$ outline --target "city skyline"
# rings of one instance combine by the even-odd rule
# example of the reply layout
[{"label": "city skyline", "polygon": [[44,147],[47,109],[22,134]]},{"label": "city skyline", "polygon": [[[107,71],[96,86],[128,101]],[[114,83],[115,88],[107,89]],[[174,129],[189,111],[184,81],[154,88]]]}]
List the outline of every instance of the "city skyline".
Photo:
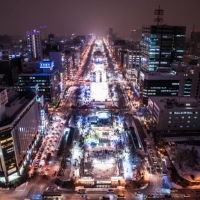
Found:
[{"label": "city skyline", "polygon": [[106,200],[129,199],[135,200],[146,199],[200,199],[200,54],[200,15],[200,0],[169,0],[165,1],[157,0],[56,0],[29,1],[21,0],[0,0],[0,126],[0,200],[38,200],[51,199],[68,200],[97,199]]},{"label": "city skyline", "polygon": [[[174,1],[170,0],[166,2],[157,0],[149,1],[144,0],[140,1],[136,0],[128,0],[123,2],[119,0],[101,1],[90,1],[92,0],[82,1],[78,0],[72,1],[63,1],[61,0],[49,3],[49,1],[45,0],[39,3],[38,2],[30,1],[29,2],[22,0],[16,2],[10,1],[0,0],[1,4],[1,10],[0,15],[1,19],[0,26],[1,27],[0,34],[15,35],[25,35],[26,31],[34,29],[39,29],[40,26],[47,26],[47,33],[52,33],[65,35],[73,33],[78,34],[82,34],[93,33],[97,35],[105,35],[106,31],[109,27],[113,27],[115,32],[119,33],[119,36],[124,38],[129,37],[132,29],[141,29],[143,25],[154,25],[154,10],[158,8],[159,3],[164,11],[164,24],[186,26],[187,28],[187,37],[195,24],[196,30],[200,31],[200,24],[198,21],[200,14],[198,11],[200,4],[199,0],[194,0],[190,2],[186,0],[181,1],[179,0]],[[13,23],[18,25],[13,27]],[[177,12],[177,7],[178,9],[178,15]]]}]

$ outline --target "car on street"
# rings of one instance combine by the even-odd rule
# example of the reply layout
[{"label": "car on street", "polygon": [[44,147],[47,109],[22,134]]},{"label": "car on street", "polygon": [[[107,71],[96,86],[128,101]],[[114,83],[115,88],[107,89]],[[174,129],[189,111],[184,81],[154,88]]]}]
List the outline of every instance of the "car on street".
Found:
[{"label": "car on street", "polygon": [[190,198],[190,194],[183,194],[183,197],[186,198]]},{"label": "car on street", "polygon": [[77,192],[80,194],[85,194],[86,192],[86,190],[84,189],[79,189]]},{"label": "car on street", "polygon": [[119,194],[114,198],[119,199],[125,199],[125,196],[123,194]]},{"label": "car on street", "polygon": [[110,197],[108,196],[103,196],[102,195],[101,200],[110,200]]},{"label": "car on street", "polygon": [[170,191],[172,192],[176,192],[179,191],[175,188],[170,188]]},{"label": "car on street", "polygon": [[168,194],[165,194],[164,197],[166,199],[170,198],[169,199],[173,198],[172,195]]},{"label": "car on street", "polygon": [[108,191],[107,189],[107,193],[114,193],[114,190],[113,189],[109,189]]},{"label": "car on street", "polygon": [[143,194],[139,191],[138,191],[136,192],[135,193],[136,196],[142,195]]},{"label": "car on street", "polygon": [[154,198],[154,195],[145,195],[144,198],[147,199],[148,198],[149,199]]}]

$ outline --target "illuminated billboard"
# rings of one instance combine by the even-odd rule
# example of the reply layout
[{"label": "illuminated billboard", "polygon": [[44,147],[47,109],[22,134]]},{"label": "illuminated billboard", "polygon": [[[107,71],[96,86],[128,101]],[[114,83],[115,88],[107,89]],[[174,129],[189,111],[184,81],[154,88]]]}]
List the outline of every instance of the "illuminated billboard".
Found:
[{"label": "illuminated billboard", "polygon": [[54,61],[43,61],[39,63],[39,67],[43,69],[46,69],[49,68],[47,69],[52,68],[54,67]]}]

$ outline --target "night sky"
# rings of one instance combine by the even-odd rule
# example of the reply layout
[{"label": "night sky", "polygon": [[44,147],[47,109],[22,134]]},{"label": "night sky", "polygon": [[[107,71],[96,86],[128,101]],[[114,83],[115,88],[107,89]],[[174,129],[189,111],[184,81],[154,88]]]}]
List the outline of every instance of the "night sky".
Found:
[{"label": "night sky", "polygon": [[94,33],[100,35],[105,34],[109,27],[113,27],[116,32],[122,37],[126,37],[130,35],[130,29],[141,29],[142,25],[150,25],[154,23],[154,10],[158,7],[159,3],[165,11],[164,22],[169,25],[186,25],[188,35],[191,30],[194,23],[196,25],[196,29],[200,31],[200,0],[0,0],[0,34],[17,35],[25,35],[26,30],[37,29],[42,25],[47,25],[47,33],[63,34],[72,34],[70,33],[81,34]]}]

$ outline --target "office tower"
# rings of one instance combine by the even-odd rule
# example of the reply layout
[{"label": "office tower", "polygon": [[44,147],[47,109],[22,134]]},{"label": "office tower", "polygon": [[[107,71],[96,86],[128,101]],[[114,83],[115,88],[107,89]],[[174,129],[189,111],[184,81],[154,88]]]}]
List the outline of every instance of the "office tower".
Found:
[{"label": "office tower", "polygon": [[0,94],[1,98],[0,103],[0,144],[1,142],[0,149],[0,161],[1,165],[0,170],[1,175],[0,180],[3,182],[7,183],[18,178],[21,174],[29,162],[31,163],[35,149],[35,145],[39,139],[38,129],[39,123],[39,110],[38,103],[36,100],[36,96],[33,92],[25,95],[10,89],[8,90],[4,89],[0,89]]},{"label": "office tower", "polygon": [[55,41],[55,35],[53,34],[49,34],[48,37],[48,42],[51,46],[52,47],[54,45]]},{"label": "office tower", "polygon": [[109,29],[108,33],[111,38],[113,35],[113,28],[109,28]]},{"label": "office tower", "polygon": [[43,59],[42,58],[41,44],[41,40],[40,31],[34,30],[30,31],[29,30],[26,34],[27,38],[28,52],[29,57],[32,58],[39,60]]},{"label": "office tower", "polygon": [[3,43],[8,44],[12,44],[12,37],[7,35],[0,35],[0,43],[5,44]]},{"label": "office tower", "polygon": [[128,43],[127,45],[125,57],[124,59],[125,61],[126,77],[130,80],[135,80],[135,76],[134,71],[137,70],[139,71],[140,70],[141,62],[141,49],[140,42],[131,42],[133,43]]},{"label": "office tower", "polygon": [[112,41],[114,38],[113,28],[109,28],[107,38],[108,36],[108,41],[110,47],[112,42]]},{"label": "office tower", "polygon": [[141,66],[143,70],[148,71],[168,71],[171,67],[171,63],[174,61],[178,61],[182,62],[184,50],[184,46],[186,31],[186,27],[182,26],[171,26],[164,24],[162,25],[163,20],[164,10],[161,10],[159,5],[159,9],[155,10],[155,19],[154,21],[156,25],[152,25],[144,26],[142,28],[142,40],[141,44],[142,50],[142,61]]},{"label": "office tower", "polygon": [[195,26],[193,26],[193,30],[191,32],[190,42],[190,46],[189,51],[190,55],[200,56],[200,32],[195,30]]},{"label": "office tower", "polygon": [[23,65],[23,73],[19,74],[18,78],[19,80],[19,85],[32,84],[38,84],[38,95],[42,97],[43,94],[45,102],[52,103],[56,104],[59,101],[60,97],[60,93],[62,89],[62,83],[60,79],[60,75],[58,71],[59,70],[54,70],[54,62],[52,61],[43,61],[39,62],[24,62]]},{"label": "office tower", "polygon": [[[192,97],[198,99],[200,99],[200,67],[198,66],[185,67],[181,66],[173,66],[173,68],[177,71],[172,71],[168,73],[154,72],[140,72],[139,82],[138,87],[140,87],[141,95],[141,99],[145,105],[146,104],[147,104],[149,97],[156,96],[170,96],[173,98],[176,96]],[[134,88],[135,91],[138,88]]]}]

